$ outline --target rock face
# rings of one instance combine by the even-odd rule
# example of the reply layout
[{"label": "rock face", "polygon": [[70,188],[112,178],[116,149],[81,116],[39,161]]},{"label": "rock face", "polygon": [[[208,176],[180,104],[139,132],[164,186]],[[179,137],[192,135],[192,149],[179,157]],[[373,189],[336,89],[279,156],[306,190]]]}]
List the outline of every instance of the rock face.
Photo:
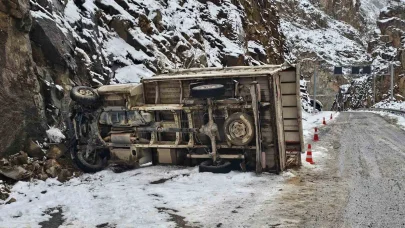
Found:
[{"label": "rock face", "polygon": [[301,62],[301,73],[305,80],[310,81],[308,84],[308,90],[311,95],[313,94],[313,84],[315,67],[317,72],[317,94],[320,95],[317,99],[322,102],[326,110],[331,108],[336,94],[339,90],[339,85],[348,83],[350,79],[343,77],[337,77],[332,74],[331,66],[347,65],[356,64],[360,65],[371,61],[371,57],[367,52],[367,34],[370,18],[365,17],[363,13],[364,7],[359,1],[343,0],[320,0],[306,1],[302,0],[282,1],[277,1],[279,11],[282,31],[286,37],[286,45],[289,49],[286,53],[286,59],[291,62]]},{"label": "rock face", "polygon": [[0,101],[0,152],[6,153],[10,151],[18,152],[24,145],[24,141],[27,135],[39,136],[43,135],[43,130],[44,124],[42,99],[40,93],[40,87],[35,73],[29,34],[32,21],[30,14],[29,4],[29,0],[1,0],[0,3]]},{"label": "rock face", "polygon": [[[402,2],[398,2],[392,1],[388,7],[381,12],[378,22],[378,26],[382,33],[375,37],[371,46],[371,53],[382,66],[382,70],[389,71],[384,69],[388,67],[389,63],[395,63],[395,71],[394,82],[395,86],[394,91],[394,96],[403,100],[405,96],[405,51],[404,53],[405,45],[405,4]],[[383,94],[387,94],[390,87],[389,77],[379,78],[379,83],[376,88],[379,92],[377,98],[377,102],[387,97]]]},{"label": "rock face", "polygon": [[[330,109],[334,99],[339,93],[341,85],[354,85],[350,90],[352,94],[350,102],[341,100],[341,105],[346,102],[345,108],[368,107],[372,105],[370,97],[371,79],[366,77],[362,78],[350,75],[348,71],[345,76],[333,76],[333,66],[347,65],[352,66],[373,65],[373,72],[379,74],[388,73],[388,64],[394,62],[397,66],[395,72],[395,88],[394,93],[396,97],[404,96],[405,90],[404,67],[404,33],[405,29],[404,10],[405,5],[403,1],[369,0],[356,1],[348,0],[296,0],[284,1],[277,1],[279,11],[282,31],[286,37],[286,44],[289,50],[286,54],[286,59],[293,61],[308,59],[303,63],[302,76],[311,82],[308,89],[312,95],[314,69],[317,68],[317,93],[323,96],[318,98],[323,102],[326,109]],[[389,90],[389,77],[378,77],[377,82],[377,102],[387,97]]]},{"label": "rock face", "polygon": [[[402,2],[390,1],[378,16],[376,23],[378,27],[377,32],[370,34],[370,39],[368,42],[368,51],[372,58],[373,69],[376,74],[390,74],[389,64],[395,64],[394,79],[394,98],[397,100],[405,100],[405,56],[404,52],[405,42],[405,4]],[[341,90],[337,97],[336,104],[337,109],[348,108],[352,108],[369,107],[373,105],[372,99],[373,95],[372,93],[373,81],[372,77],[368,77],[361,81],[356,81],[346,86],[351,86],[347,89]],[[390,94],[390,76],[376,76],[376,103],[389,98]]]}]

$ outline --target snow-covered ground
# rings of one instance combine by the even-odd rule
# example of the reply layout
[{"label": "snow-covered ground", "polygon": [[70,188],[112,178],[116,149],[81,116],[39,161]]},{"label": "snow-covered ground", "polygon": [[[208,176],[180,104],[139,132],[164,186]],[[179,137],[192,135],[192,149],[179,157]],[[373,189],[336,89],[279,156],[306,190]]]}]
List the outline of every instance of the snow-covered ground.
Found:
[{"label": "snow-covered ground", "polygon": [[[224,227],[249,227],[253,224],[251,218],[263,213],[264,208],[272,208],[271,204],[276,202],[282,192],[280,189],[287,189],[291,187],[285,181],[295,175],[289,172],[285,172],[281,175],[263,174],[259,176],[253,173],[233,172],[226,174],[199,173],[197,168],[174,167],[164,166],[151,166],[129,171],[122,173],[115,173],[110,170],[106,170],[95,174],[86,174],[62,184],[53,178],[45,181],[19,182],[12,188],[10,198],[15,198],[17,202],[6,204],[0,200],[0,227],[41,227],[40,223],[51,219],[58,213],[62,219],[58,221],[61,227],[93,227],[104,224],[114,227],[176,227],[181,223],[193,226],[206,227],[216,227],[219,223]],[[306,143],[312,142],[313,131],[314,127],[322,128],[322,118],[326,118],[327,124],[331,123],[330,114],[335,119],[339,113],[333,112],[322,112],[311,114],[304,112],[303,125]],[[325,156],[327,148],[318,147],[313,152],[313,156],[316,161]],[[306,162],[303,155],[304,167],[319,168],[319,164],[311,165]],[[254,223],[259,227],[266,226],[266,218]]]},{"label": "snow-covered ground", "polygon": [[[335,119],[339,114],[339,112],[328,111],[324,111],[316,113],[315,114],[306,112],[303,111],[303,132],[304,138],[307,142],[310,137],[311,139],[314,134],[314,129],[315,127],[320,128],[323,126],[323,118],[325,118],[326,124],[327,124],[335,120]],[[329,119],[332,114],[332,120]]]},{"label": "snow-covered ground", "polygon": [[[313,139],[315,128],[318,128],[318,135],[321,141],[322,139],[322,128],[324,127],[323,122],[324,117],[327,125],[333,123],[339,115],[340,113],[338,112],[324,111],[316,113],[315,114],[306,112],[303,111],[303,130],[305,145],[306,149],[309,143],[312,147],[312,155],[314,162],[315,160],[315,165],[311,165],[311,164],[305,161],[306,157],[306,153],[302,155],[302,163],[304,167],[314,169],[322,169],[322,162],[328,155],[327,151],[331,148],[327,148],[323,145],[319,145],[318,146],[319,142],[314,142]],[[329,119],[332,114],[332,120]]]},{"label": "snow-covered ground", "polygon": [[384,100],[374,105],[375,108],[382,108],[389,109],[404,110],[405,112],[405,102],[401,101],[394,101]]},{"label": "snow-covered ground", "polygon": [[[171,214],[184,217],[188,224],[205,227],[215,227],[221,222],[223,227],[249,226],[247,221],[252,214],[258,213],[262,205],[270,202],[279,194],[279,190],[285,183],[285,179],[291,177],[291,172],[281,175],[263,174],[258,176],[253,173],[232,172],[227,174],[198,173],[198,168],[152,166],[117,174],[107,170],[92,175],[87,174],[64,183],[51,179],[45,181],[19,182],[13,187],[11,196],[18,200],[14,203],[0,206],[0,227],[40,227],[39,223],[50,219],[52,213],[62,212],[64,221],[62,227],[94,227],[98,225],[107,223],[112,226],[121,227],[176,227],[176,223]],[[50,209],[50,213],[44,213]]]}]

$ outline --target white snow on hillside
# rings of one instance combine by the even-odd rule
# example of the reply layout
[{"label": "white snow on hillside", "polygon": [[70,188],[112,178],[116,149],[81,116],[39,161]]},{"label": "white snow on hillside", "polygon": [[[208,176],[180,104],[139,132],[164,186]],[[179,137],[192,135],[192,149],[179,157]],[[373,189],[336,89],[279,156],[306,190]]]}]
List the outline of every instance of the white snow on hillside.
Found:
[{"label": "white snow on hillside", "polygon": [[360,0],[361,4],[361,12],[369,25],[369,31],[372,32],[376,29],[377,25],[376,24],[376,20],[377,22],[380,13],[388,3],[390,1],[388,0]]},{"label": "white snow on hillside", "polygon": [[[201,227],[215,227],[221,222],[223,227],[232,227],[251,226],[251,217],[273,208],[269,204],[274,202],[279,193],[280,188],[286,186],[284,182],[289,175],[274,175],[265,173],[259,176],[253,173],[232,172],[228,174],[198,173],[198,168],[188,168],[153,166],[117,174],[107,170],[91,175],[87,174],[64,183],[51,179],[46,181],[24,182],[19,182],[12,188],[10,197],[14,197],[18,201],[7,205],[0,205],[0,226],[9,228],[18,227],[39,227],[38,222],[49,220],[51,216],[43,212],[53,208],[60,208],[65,221],[61,227],[94,227],[98,225],[107,223],[112,227],[178,227],[170,215],[183,216],[189,225]],[[255,220],[255,226],[266,226],[267,220]],[[158,182],[163,178],[167,182]]]},{"label": "white snow on hillside", "polygon": [[404,110],[405,112],[405,102],[403,101],[391,101],[388,99],[377,103],[377,104],[374,105],[375,108],[382,108],[389,109]]},{"label": "white snow on hillside", "polygon": [[[163,1],[155,0],[146,1],[142,0],[125,0],[118,2],[111,0],[102,0],[96,3],[95,0],[87,0],[83,6],[87,12],[81,10],[70,0],[65,10],[65,15],[51,15],[55,21],[61,22],[60,27],[67,33],[72,33],[79,42],[87,42],[75,30],[75,22],[84,21],[93,26],[97,26],[89,19],[91,14],[96,12],[100,3],[104,7],[110,7],[119,13],[120,21],[127,21],[136,25],[135,29],[127,30],[137,45],[130,45],[120,38],[115,31],[109,31],[103,27],[98,26],[99,34],[98,36],[90,31],[83,30],[88,33],[88,37],[101,43],[103,56],[112,62],[119,63],[120,67],[114,69],[116,82],[139,82],[140,77],[151,77],[156,71],[149,62],[155,61],[160,68],[175,68],[188,67],[181,65],[185,62],[178,58],[178,53],[170,53],[169,47],[175,38],[177,45],[174,52],[179,52],[188,57],[198,59],[202,55],[207,55],[207,66],[222,66],[221,59],[223,55],[234,56],[244,55],[247,51],[246,47],[255,48],[261,51],[265,49],[260,43],[249,42],[249,45],[245,43],[243,26],[242,21],[245,16],[243,9],[239,9],[228,0],[218,6],[210,2],[203,4],[196,0],[185,1],[182,5],[178,0]],[[144,15],[151,21],[150,28],[153,32],[149,34],[141,30],[142,24],[138,15]],[[225,24],[225,20],[230,25],[235,37],[225,37],[218,25]],[[166,29],[159,29],[154,22],[155,18],[160,18],[158,23]],[[194,38],[195,33],[203,35],[200,41]],[[105,15],[110,21],[118,15]],[[129,9],[124,9],[121,5],[126,5]],[[220,14],[228,16],[223,18]],[[31,14],[38,14],[36,11]]]},{"label": "white snow on hillside", "polygon": [[[285,57],[291,62],[298,58],[303,54],[308,53],[315,53],[318,59],[322,60],[332,65],[346,65],[359,64],[371,61],[371,57],[367,52],[367,41],[369,37],[360,33],[356,28],[344,22],[335,19],[328,15],[318,6],[313,4],[308,0],[294,0],[288,2],[298,2],[298,7],[294,10],[295,14],[286,16],[281,16],[281,28],[286,37],[287,45],[291,50],[290,55]],[[376,0],[361,0],[361,7],[360,12],[364,17],[368,24],[369,30],[374,31],[377,27],[376,21],[382,7],[387,0],[378,1]],[[276,0],[284,4],[282,0]],[[312,22],[309,18],[313,18]]]}]

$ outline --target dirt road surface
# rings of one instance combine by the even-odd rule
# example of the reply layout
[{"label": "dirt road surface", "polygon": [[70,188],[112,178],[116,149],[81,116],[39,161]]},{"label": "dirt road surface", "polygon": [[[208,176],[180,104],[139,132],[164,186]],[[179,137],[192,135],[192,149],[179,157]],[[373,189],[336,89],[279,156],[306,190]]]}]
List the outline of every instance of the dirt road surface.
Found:
[{"label": "dirt road surface", "polygon": [[284,204],[279,206],[272,217],[279,220],[281,227],[405,227],[405,132],[396,126],[392,120],[385,119],[374,113],[356,112],[348,112],[340,114],[336,122],[320,129],[320,135],[321,141],[312,144],[316,164],[312,167],[306,165],[299,171],[297,176],[288,181],[297,188],[289,188],[277,201],[284,201]]}]

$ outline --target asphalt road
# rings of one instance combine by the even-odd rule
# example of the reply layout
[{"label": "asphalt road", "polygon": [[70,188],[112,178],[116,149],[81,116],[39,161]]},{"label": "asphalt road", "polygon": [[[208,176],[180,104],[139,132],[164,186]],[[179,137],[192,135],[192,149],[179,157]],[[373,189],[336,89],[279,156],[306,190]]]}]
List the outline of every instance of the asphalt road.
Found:
[{"label": "asphalt road", "polygon": [[341,114],[334,123],[320,129],[320,135],[321,141],[313,144],[313,154],[322,151],[325,157],[316,161],[315,169],[303,168],[297,172],[298,176],[290,180],[294,188],[287,191],[279,201],[283,202],[272,217],[277,219],[282,227],[405,227],[405,131],[396,126],[392,120],[386,119],[374,113],[356,112],[346,112]]}]

